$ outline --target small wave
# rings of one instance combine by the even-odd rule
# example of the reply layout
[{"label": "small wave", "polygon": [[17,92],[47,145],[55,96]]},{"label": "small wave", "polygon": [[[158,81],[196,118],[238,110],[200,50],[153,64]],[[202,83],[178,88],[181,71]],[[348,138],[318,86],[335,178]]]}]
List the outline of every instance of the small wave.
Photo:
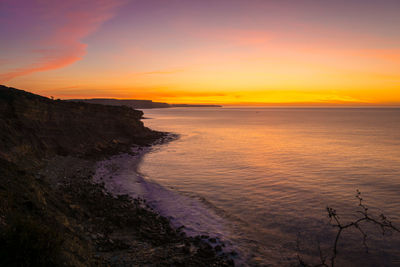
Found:
[{"label": "small wave", "polygon": [[[133,153],[114,156],[106,160],[98,162],[94,177],[94,181],[100,183],[104,183],[106,190],[115,195],[127,194],[134,198],[144,198],[149,206],[155,210],[161,215],[169,219],[173,227],[178,228],[182,228],[185,233],[190,236],[202,236],[215,238],[217,244],[224,244],[225,247],[224,252],[236,251],[240,251],[227,237],[232,236],[230,227],[224,217],[224,211],[219,209],[209,202],[203,197],[196,197],[171,189],[165,187],[155,182],[150,181],[137,171],[138,165],[141,161],[144,154],[149,152],[153,149],[149,147],[140,148],[138,147],[133,149]],[[237,262],[241,262],[239,254],[236,257]],[[174,135],[170,137],[175,139],[180,136]]]}]

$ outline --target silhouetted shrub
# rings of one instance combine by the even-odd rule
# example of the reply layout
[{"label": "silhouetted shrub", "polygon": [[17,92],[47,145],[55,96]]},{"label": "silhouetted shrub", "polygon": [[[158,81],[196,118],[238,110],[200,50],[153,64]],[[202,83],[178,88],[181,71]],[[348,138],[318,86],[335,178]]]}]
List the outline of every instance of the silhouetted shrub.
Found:
[{"label": "silhouetted shrub", "polygon": [[[320,260],[320,263],[313,265],[307,263],[298,255],[299,264],[303,267],[332,267],[336,266],[336,259],[338,255],[338,244],[343,232],[350,229],[354,229],[358,231],[362,238],[362,244],[368,253],[369,248],[367,242],[368,235],[364,227],[367,224],[371,224],[379,227],[383,236],[387,232],[395,232],[400,233],[400,229],[393,225],[391,221],[383,214],[377,216],[369,213],[369,208],[365,205],[361,196],[361,193],[357,188],[355,197],[358,201],[358,205],[359,209],[354,220],[346,223],[341,220],[336,210],[328,206],[326,209],[332,226],[337,230],[335,238],[333,242],[332,250],[329,256],[324,254],[319,244],[318,243],[318,248]],[[298,249],[300,252],[299,242],[298,245]]]}]

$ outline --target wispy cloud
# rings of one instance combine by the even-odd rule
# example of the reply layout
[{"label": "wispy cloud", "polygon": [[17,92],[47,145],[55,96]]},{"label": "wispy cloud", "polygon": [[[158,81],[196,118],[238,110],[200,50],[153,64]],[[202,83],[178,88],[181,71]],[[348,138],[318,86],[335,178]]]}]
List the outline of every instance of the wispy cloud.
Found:
[{"label": "wispy cloud", "polygon": [[25,75],[40,71],[43,71],[61,68],[71,64],[79,60],[83,57],[86,52],[86,45],[78,42],[68,47],[59,47],[52,50],[48,50],[36,51],[36,53],[40,54],[39,58],[37,61],[19,68],[11,70],[5,73],[0,73],[0,82],[6,82],[16,77]]},{"label": "wispy cloud", "polygon": [[[51,0],[32,1],[14,0],[5,0],[2,4],[2,9],[8,11],[8,17],[2,18],[0,22],[7,22],[11,27],[10,31],[20,36],[25,36],[20,38],[18,46],[23,47],[22,51],[22,55],[25,59],[19,66],[8,69],[2,68],[0,75],[0,82],[6,82],[14,78],[36,72],[57,69],[67,66],[81,59],[86,53],[86,44],[82,43],[82,39],[94,31],[104,22],[112,17],[115,13],[117,7],[122,4],[122,0],[89,0],[85,1],[71,0],[67,1]],[[6,51],[8,57],[16,56],[13,51]],[[38,32],[38,35],[29,34],[32,32]],[[16,22],[11,25],[10,20]],[[17,52],[21,53],[21,49]],[[39,32],[38,27],[41,27]],[[10,50],[14,48],[9,47]]]}]

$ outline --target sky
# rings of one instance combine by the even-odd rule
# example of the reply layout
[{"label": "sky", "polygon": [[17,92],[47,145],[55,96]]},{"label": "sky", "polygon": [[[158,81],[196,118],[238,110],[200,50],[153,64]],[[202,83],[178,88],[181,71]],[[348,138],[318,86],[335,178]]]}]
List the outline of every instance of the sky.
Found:
[{"label": "sky", "polygon": [[0,84],[22,89],[46,96],[65,99],[76,98],[95,98],[144,99],[172,103],[209,103],[255,105],[400,105],[400,0],[338,0],[334,1],[312,0],[204,0],[200,1],[178,0],[0,0]]}]

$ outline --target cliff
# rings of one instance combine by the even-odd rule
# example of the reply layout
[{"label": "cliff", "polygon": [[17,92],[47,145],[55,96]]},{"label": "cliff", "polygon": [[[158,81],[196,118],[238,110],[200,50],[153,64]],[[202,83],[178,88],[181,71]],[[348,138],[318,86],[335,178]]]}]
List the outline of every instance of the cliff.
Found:
[{"label": "cliff", "polygon": [[17,89],[0,86],[0,158],[16,163],[28,162],[36,162],[45,157],[56,155],[62,155],[95,156],[106,151],[119,151],[128,149],[132,144],[146,144],[159,137],[161,134],[144,127],[140,120],[144,113],[125,106],[109,106],[76,102],[70,102],[59,100],[53,100]]},{"label": "cliff", "polygon": [[201,237],[188,237],[179,229],[172,228],[168,220],[158,214],[141,199],[133,199],[126,195],[115,196],[106,191],[104,184],[93,183],[93,177],[97,160],[121,152],[130,152],[133,145],[148,146],[166,135],[146,128],[140,120],[144,113],[122,106],[111,106],[53,100],[13,88],[0,86],[0,266],[173,266],[232,266],[234,262],[221,252],[221,247],[213,248]]}]

